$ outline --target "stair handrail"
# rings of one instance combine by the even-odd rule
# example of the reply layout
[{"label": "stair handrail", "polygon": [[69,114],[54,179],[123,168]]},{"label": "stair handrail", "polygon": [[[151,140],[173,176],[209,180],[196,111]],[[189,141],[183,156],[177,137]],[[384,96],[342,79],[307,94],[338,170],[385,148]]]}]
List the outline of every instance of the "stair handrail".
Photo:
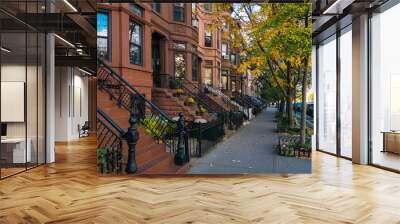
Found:
[{"label": "stair handrail", "polygon": [[124,135],[125,131],[117,124],[103,111],[98,107],[96,109],[97,113],[101,115],[101,117],[107,121],[114,129],[118,131],[118,135],[119,133],[122,137]]},{"label": "stair handrail", "polygon": [[[181,82],[182,86],[191,96],[195,98],[198,103],[210,112],[214,112],[211,106],[200,97],[201,92],[197,85],[188,80],[184,77],[175,77],[171,76],[174,80],[179,81]],[[194,92],[190,90],[191,88],[196,90]],[[190,85],[190,88],[186,86],[184,85]]]},{"label": "stair handrail", "polygon": [[97,118],[96,116],[97,124],[97,147],[99,148],[106,147],[110,147],[119,150],[122,148],[123,137],[125,133],[125,131],[120,127],[106,114],[99,108],[98,107],[96,108],[97,114]]},{"label": "stair handrail", "polygon": [[213,93],[223,98],[224,101],[233,105],[237,107],[240,111],[244,111],[244,110],[243,106],[242,106],[236,102],[231,99],[221,91],[210,86],[206,85],[205,88],[212,93]]},{"label": "stair handrail", "polygon": [[112,75],[116,78],[130,89],[146,103],[149,105],[150,105],[151,109],[154,110],[164,118],[170,122],[176,123],[175,122],[177,121],[175,121],[166,114],[154,104],[149,100],[138,90],[132,85],[124,79],[110,66],[105,62],[102,59],[98,58],[98,63],[99,65],[104,67],[110,71],[110,74],[114,74]]}]

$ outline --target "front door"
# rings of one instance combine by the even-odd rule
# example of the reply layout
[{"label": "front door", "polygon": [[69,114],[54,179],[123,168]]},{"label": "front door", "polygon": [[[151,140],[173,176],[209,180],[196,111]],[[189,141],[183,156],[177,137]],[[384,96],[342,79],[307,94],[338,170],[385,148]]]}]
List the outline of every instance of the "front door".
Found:
[{"label": "front door", "polygon": [[155,87],[160,87],[161,83],[160,75],[161,71],[161,38],[159,35],[153,34],[152,37],[152,58],[153,78],[153,83]]}]

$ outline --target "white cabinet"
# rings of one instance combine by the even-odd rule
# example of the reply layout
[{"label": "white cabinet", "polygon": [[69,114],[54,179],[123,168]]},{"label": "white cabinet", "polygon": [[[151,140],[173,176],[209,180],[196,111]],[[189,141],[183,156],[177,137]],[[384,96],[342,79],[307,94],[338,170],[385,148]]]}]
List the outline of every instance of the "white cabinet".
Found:
[{"label": "white cabinet", "polygon": [[[3,139],[1,140],[2,150],[12,152],[12,163],[20,163],[31,162],[32,155],[31,151],[32,145],[32,140],[28,138],[25,142],[25,138],[9,138],[7,139]],[[27,147],[24,146],[27,144]]]}]

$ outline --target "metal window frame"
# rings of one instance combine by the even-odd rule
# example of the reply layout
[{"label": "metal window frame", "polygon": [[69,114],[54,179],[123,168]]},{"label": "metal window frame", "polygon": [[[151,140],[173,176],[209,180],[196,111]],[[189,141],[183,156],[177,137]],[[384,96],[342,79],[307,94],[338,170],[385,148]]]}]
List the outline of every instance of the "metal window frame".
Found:
[{"label": "metal window frame", "polygon": [[368,146],[367,159],[368,165],[375,167],[392,172],[400,173],[400,170],[377,164],[373,162],[373,144],[372,121],[372,115],[373,117],[372,109],[373,105],[372,98],[373,91],[372,84],[372,52],[373,54],[372,47],[372,40],[373,42],[372,33],[372,21],[374,13],[383,13],[388,10],[400,3],[400,0],[389,0],[382,5],[372,10],[368,10],[367,33],[367,44],[368,48],[367,59],[367,80],[368,84],[367,108],[368,106],[367,117],[368,121],[367,128],[368,136],[367,140],[368,142]]},{"label": "metal window frame", "polygon": [[[36,158],[36,163],[29,162],[33,166],[28,166],[27,157],[27,144],[25,144],[25,162],[24,169],[6,176],[2,176],[2,169],[0,165],[0,181],[5,179],[19,174],[38,167],[42,165],[47,164],[47,122],[47,80],[46,82],[47,76],[47,32],[41,32],[33,28],[27,24],[25,24],[24,31],[19,33],[25,35],[25,68],[24,103],[25,137],[25,143],[27,143],[28,133],[28,122],[27,101],[28,64],[28,33],[35,35],[36,33],[36,100],[36,136],[32,136],[37,139]],[[38,80],[39,70],[38,68],[39,64],[39,35],[40,33],[44,34],[42,41],[44,49],[43,53],[42,58],[44,58],[44,67],[42,70],[42,76],[44,83],[44,98],[43,100],[44,114],[42,122],[44,123],[44,137],[43,135],[44,142],[43,149],[44,154],[40,156],[43,157],[44,161],[43,163],[39,163],[39,101],[39,84]],[[0,53],[0,83],[1,81],[2,54]],[[2,41],[2,33],[0,28],[0,46]],[[0,145],[0,157],[1,155],[1,143]],[[1,91],[0,92],[0,102],[1,100]],[[27,5],[25,5],[25,12],[26,10]],[[1,122],[1,114],[0,116],[0,124]],[[25,13],[25,17],[28,15]],[[38,5],[37,10],[38,12]],[[47,6],[46,9],[47,12]],[[0,89],[1,90],[1,84]],[[0,108],[1,111],[1,105]]]},{"label": "metal window frame", "polygon": [[[341,65],[340,48],[341,36],[345,33],[344,30],[349,29],[347,28],[353,24],[351,23],[343,27],[336,26],[336,32],[319,41],[316,45],[316,102],[315,101],[316,107],[315,106],[316,114],[316,150],[324,153],[348,160],[352,160],[352,158],[342,155],[341,144],[341,118],[340,114],[341,110],[340,106],[341,102],[341,91],[340,87],[341,77]],[[329,152],[323,149],[320,149],[319,145],[319,131],[320,133],[319,124],[320,121],[319,116],[319,103],[320,99],[319,95],[320,87],[319,89],[320,73],[319,67],[320,61],[319,63],[320,57],[319,52],[320,44],[325,41],[333,37],[331,36],[335,36],[334,40],[331,41],[336,41],[336,61],[335,59],[336,67],[336,149],[335,153]]]}]

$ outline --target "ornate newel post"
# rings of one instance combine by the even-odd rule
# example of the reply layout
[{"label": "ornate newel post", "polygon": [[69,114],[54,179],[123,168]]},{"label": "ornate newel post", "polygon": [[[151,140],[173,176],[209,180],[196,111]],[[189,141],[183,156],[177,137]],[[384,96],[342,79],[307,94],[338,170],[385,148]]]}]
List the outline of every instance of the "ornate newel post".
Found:
[{"label": "ornate newel post", "polygon": [[174,158],[174,161],[176,165],[182,165],[186,162],[185,147],[184,141],[185,133],[184,126],[185,128],[185,123],[184,116],[182,112],[179,113],[178,128],[178,141],[177,152]]},{"label": "ornate newel post", "polygon": [[136,123],[137,125],[137,116],[135,113],[131,113],[130,119],[129,120],[130,126],[124,136],[127,142],[128,148],[128,158],[126,168],[126,173],[131,174],[135,173],[137,170],[136,160],[135,156],[136,146],[137,143],[139,138],[139,134],[137,130]]}]

